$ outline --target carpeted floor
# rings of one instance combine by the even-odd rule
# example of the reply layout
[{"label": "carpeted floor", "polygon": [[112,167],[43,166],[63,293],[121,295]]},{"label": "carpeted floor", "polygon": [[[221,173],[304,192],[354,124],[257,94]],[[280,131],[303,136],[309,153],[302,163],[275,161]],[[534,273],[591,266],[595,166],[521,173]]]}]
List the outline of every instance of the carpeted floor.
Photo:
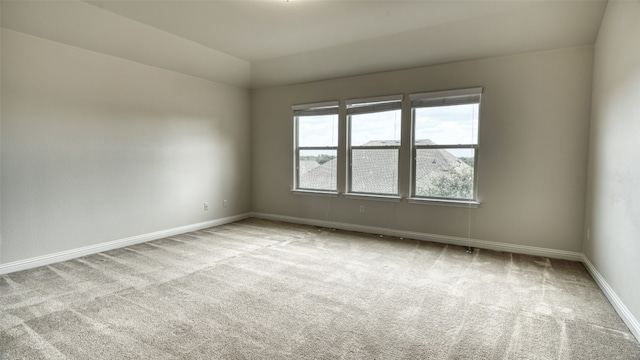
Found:
[{"label": "carpeted floor", "polygon": [[640,347],[582,265],[574,262],[482,250],[469,254],[461,247],[251,219],[244,221],[89,256],[44,267],[0,276],[0,359],[442,359],[640,359]]}]

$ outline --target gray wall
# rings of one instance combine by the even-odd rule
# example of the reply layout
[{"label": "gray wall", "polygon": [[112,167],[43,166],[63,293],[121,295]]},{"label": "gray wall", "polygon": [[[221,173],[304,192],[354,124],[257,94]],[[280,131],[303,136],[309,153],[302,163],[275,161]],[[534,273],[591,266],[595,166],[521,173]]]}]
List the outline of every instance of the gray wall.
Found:
[{"label": "gray wall", "polygon": [[638,146],[640,134],[640,48],[637,43],[640,32],[640,1],[611,1],[608,5],[595,48],[593,100],[590,143],[588,197],[586,212],[586,228],[591,230],[584,244],[584,253],[631,312],[636,319],[640,319],[640,289],[638,276],[640,272],[640,160],[640,150]]},{"label": "gray wall", "polygon": [[[250,211],[250,150],[249,91],[147,66],[4,29],[2,33],[2,94],[0,151],[2,168],[1,179],[1,227],[0,264],[221,218]],[[210,211],[203,211],[203,202],[210,202]],[[222,208],[222,199],[229,200],[229,207]]]},{"label": "gray wall", "polygon": [[[471,237],[476,239],[578,252],[582,250],[586,182],[587,154],[593,47],[580,47],[553,51],[457,63],[290,86],[261,89],[252,92],[252,204],[256,212],[450,236],[466,237],[469,212],[467,208],[458,208],[353,199],[295,195],[290,192],[292,185],[292,156],[293,142],[291,104],[296,104],[395,94],[484,86],[481,112],[479,172],[479,196],[483,206],[471,211]],[[365,205],[365,214],[358,213],[359,205]],[[401,192],[407,194],[406,181]]]}]

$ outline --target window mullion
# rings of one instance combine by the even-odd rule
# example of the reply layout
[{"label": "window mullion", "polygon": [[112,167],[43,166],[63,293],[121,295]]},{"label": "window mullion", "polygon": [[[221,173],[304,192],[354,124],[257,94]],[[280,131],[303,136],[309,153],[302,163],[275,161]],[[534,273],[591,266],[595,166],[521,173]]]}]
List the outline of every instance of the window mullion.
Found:
[{"label": "window mullion", "polygon": [[366,150],[368,149],[373,150],[377,150],[394,149],[399,150],[400,148],[400,146],[352,146],[351,149],[356,150]]},{"label": "window mullion", "polygon": [[415,150],[416,149],[477,149],[478,147],[477,145],[473,144],[466,145],[462,145],[458,144],[459,145],[414,145]]}]

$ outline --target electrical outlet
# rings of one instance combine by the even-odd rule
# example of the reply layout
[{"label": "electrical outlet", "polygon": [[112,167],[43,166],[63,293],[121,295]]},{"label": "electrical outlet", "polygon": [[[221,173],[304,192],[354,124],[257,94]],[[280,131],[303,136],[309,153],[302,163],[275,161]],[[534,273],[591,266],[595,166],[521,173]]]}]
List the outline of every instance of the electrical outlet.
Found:
[{"label": "electrical outlet", "polygon": [[223,200],[223,207],[226,207],[224,208],[228,207],[228,204],[227,200]]},{"label": "electrical outlet", "polygon": [[364,206],[362,205],[360,205],[359,210],[360,213],[364,213],[365,211]]},{"label": "electrical outlet", "polygon": [[203,209],[204,211],[208,211],[209,209],[209,205],[206,201],[203,205]]}]

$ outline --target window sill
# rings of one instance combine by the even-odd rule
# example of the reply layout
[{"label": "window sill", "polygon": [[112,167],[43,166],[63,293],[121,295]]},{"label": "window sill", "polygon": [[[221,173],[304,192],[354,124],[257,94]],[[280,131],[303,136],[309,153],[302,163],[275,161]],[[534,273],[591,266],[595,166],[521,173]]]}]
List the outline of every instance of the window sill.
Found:
[{"label": "window sill", "polygon": [[345,193],[344,196],[345,198],[354,199],[377,200],[377,201],[400,202],[401,200],[401,196],[385,195],[370,194],[350,193]]},{"label": "window sill", "polygon": [[295,189],[291,190],[291,192],[296,195],[316,196],[331,197],[338,197],[338,193],[336,192],[329,191],[313,190],[306,190]]},{"label": "window sill", "polygon": [[407,201],[411,204],[431,205],[440,206],[458,207],[469,208],[479,208],[481,204],[480,202],[474,201],[455,200],[437,199],[415,198],[408,198]]}]

